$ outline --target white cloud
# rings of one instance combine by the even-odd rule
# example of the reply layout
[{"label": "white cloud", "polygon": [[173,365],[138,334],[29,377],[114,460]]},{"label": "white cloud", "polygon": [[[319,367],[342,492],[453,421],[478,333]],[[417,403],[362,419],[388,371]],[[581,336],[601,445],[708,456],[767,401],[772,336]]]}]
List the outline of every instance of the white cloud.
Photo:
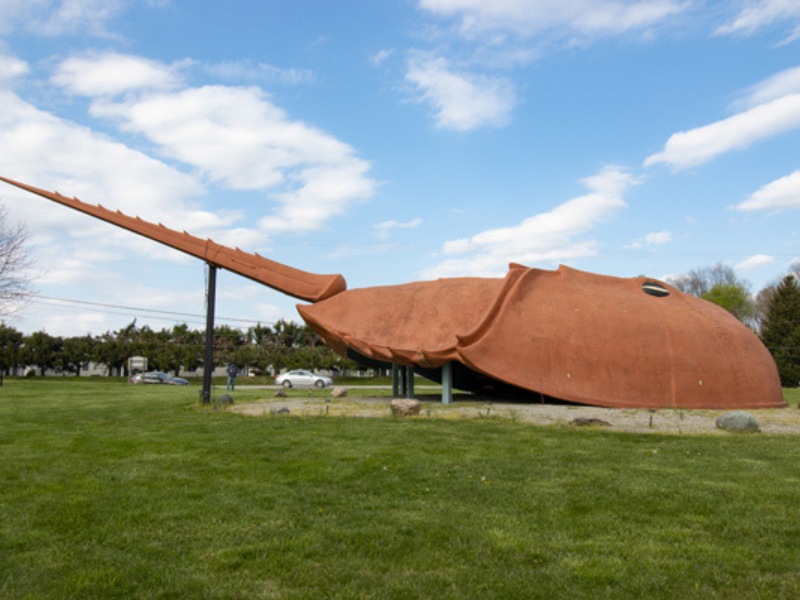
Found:
[{"label": "white cloud", "polygon": [[662,152],[652,155],[645,160],[644,165],[649,166],[659,163],[667,163],[677,170],[700,165],[711,160],[720,154],[733,150],[746,148],[754,143],[800,126],[800,93],[794,93],[760,105],[726,119],[699,128],[673,134],[667,142]]},{"label": "white cloud", "polygon": [[370,165],[364,161],[343,155],[341,162],[337,164],[313,166],[300,170],[293,178],[297,180],[298,186],[290,191],[273,195],[283,205],[276,213],[260,220],[258,225],[267,232],[312,231],[322,229],[331,218],[342,214],[353,204],[371,197],[374,191],[374,183],[365,176]]},{"label": "white cloud", "polygon": [[[89,129],[39,111],[10,92],[0,92],[0,162],[3,166],[2,175],[48,190],[56,190],[92,204],[99,204],[179,230],[187,229],[195,234],[238,245],[263,242],[264,234],[251,229],[231,228],[240,215],[227,211],[213,212],[197,210],[190,200],[205,193],[204,187],[194,178]],[[127,256],[150,257],[175,263],[186,260],[182,254],[3,184],[0,194],[14,221],[24,221],[34,234],[32,244],[58,248],[57,255],[42,255],[36,266],[44,272],[39,283],[68,285],[107,271],[98,266],[109,260]]]},{"label": "white cloud", "polygon": [[765,79],[749,88],[745,96],[741,101],[737,102],[734,106],[741,108],[748,108],[778,99],[788,95],[800,93],[800,67],[794,67],[780,72]]},{"label": "white cloud", "polygon": [[421,99],[431,104],[434,108],[435,119],[438,127],[460,131],[467,131],[486,126],[500,127],[508,123],[511,111],[517,103],[512,84],[504,79],[463,72],[458,73],[451,70],[445,58],[429,58],[417,56],[409,61],[406,79],[415,85],[421,93]]},{"label": "white cloud", "polygon": [[130,282],[124,286],[116,286],[114,297],[116,298],[115,302],[125,306],[141,307],[146,309],[163,310],[165,306],[169,310],[173,310],[201,315],[205,312],[202,307],[205,295],[205,291],[200,287],[189,289],[184,288],[179,290],[158,288],[151,285]]},{"label": "white cloud", "polygon": [[574,240],[575,236],[586,233],[620,209],[627,206],[623,199],[625,192],[632,186],[638,183],[637,179],[618,167],[609,166],[598,173],[581,181],[590,192],[566,202],[545,213],[535,215],[514,226],[484,231],[470,238],[450,241],[444,244],[443,252],[448,255],[468,255],[462,258],[450,258],[423,271],[421,277],[428,279],[445,276],[502,276],[506,271],[509,262],[519,262],[530,265],[546,262],[551,263],[594,255],[597,251],[597,244],[592,240]]},{"label": "white cloud", "polygon": [[107,21],[121,12],[128,3],[124,0],[60,0],[55,6],[49,17],[40,24],[43,32],[55,35],[71,32],[82,31],[88,31],[95,35],[108,35],[105,26]]},{"label": "white cloud", "polygon": [[742,211],[749,211],[775,209],[795,209],[800,208],[800,169],[789,175],[765,185],[746,200],[732,208]]},{"label": "white cloud", "polygon": [[[204,188],[195,179],[145,155],[84,127],[40,111],[10,92],[0,92],[0,162],[3,166],[3,175],[48,189],[55,189],[93,203],[100,202],[129,214],[140,214],[143,218],[179,222],[187,218],[185,200],[204,193]],[[4,186],[3,197],[12,196],[23,199],[15,210],[21,210],[29,221],[52,227],[64,225],[64,211],[44,211],[29,194]]]},{"label": "white cloud", "polygon": [[253,64],[250,60],[239,60],[235,61],[229,61],[213,64],[203,65],[203,69],[208,73],[221,79],[228,80],[253,82],[278,83],[291,85],[310,84],[316,81],[316,76],[311,70],[297,69],[285,69],[262,63]]},{"label": "white cloud", "polygon": [[795,24],[800,20],[800,4],[795,0],[761,0],[748,3],[732,21],[718,28],[716,33],[720,35],[728,35],[732,34],[745,36],[749,36],[766,27],[785,21],[791,21],[795,23],[794,29],[783,42],[790,42],[800,37],[800,27]]},{"label": "white cloud", "polygon": [[45,331],[49,334],[64,337],[81,336],[90,333],[97,334],[112,329],[107,315],[96,311],[70,310],[62,305],[58,305],[58,309],[54,311],[51,306],[36,317],[37,331]]},{"label": "white cloud", "polygon": [[387,60],[395,52],[391,49],[383,49],[369,56],[369,62],[374,66],[379,66]]},{"label": "white cloud", "polygon": [[373,226],[377,234],[381,239],[388,237],[391,229],[406,229],[418,227],[422,222],[422,218],[416,218],[404,223],[393,220],[386,221]]},{"label": "white cloud", "polygon": [[646,246],[661,245],[672,241],[672,234],[667,231],[657,232],[648,234],[645,238],[644,242]]},{"label": "white cloud", "polygon": [[647,247],[661,245],[672,241],[672,236],[671,232],[665,230],[665,231],[649,233],[644,237],[636,240],[624,248],[640,248],[644,246]]},{"label": "white cloud", "polygon": [[37,258],[40,267],[35,274],[36,283],[46,285],[71,285],[85,283],[99,284],[108,281],[113,272],[109,269],[99,269],[96,260],[87,252],[65,252],[63,246],[57,255],[50,251],[45,257],[39,252]]},{"label": "white cloud", "polygon": [[282,319],[287,320],[297,320],[297,318],[286,314],[282,309],[275,305],[260,303],[254,304],[255,316],[263,324],[272,324]]},{"label": "white cloud", "polygon": [[[460,131],[470,131],[483,127],[502,127],[508,124],[513,110],[519,104],[515,87],[507,73],[517,67],[527,65],[550,46],[582,46],[604,37],[633,33],[644,39],[653,37],[656,28],[666,24],[689,7],[692,0],[419,0],[418,5],[421,11],[446,23],[446,27],[435,26],[428,29],[440,41],[449,41],[452,33],[468,43],[440,44],[436,52],[444,57],[448,47],[460,49],[457,66],[450,65],[446,59],[415,54],[409,62],[405,79],[415,87],[420,99],[431,106],[436,124],[439,128]],[[384,60],[379,53],[374,59]],[[504,73],[500,77],[491,73]]]},{"label": "white cloud", "polygon": [[499,30],[510,31],[523,36],[532,36],[550,31],[570,37],[578,35],[583,37],[614,34],[653,27],[682,12],[689,6],[689,2],[679,2],[671,0],[643,0],[636,2],[616,0],[493,0],[489,2],[482,0],[419,0],[421,8],[437,15],[459,19],[460,29],[464,35],[473,36]]},{"label": "white cloud", "polygon": [[[352,148],[331,136],[301,122],[292,121],[258,89],[216,87],[180,90],[181,81],[172,67],[136,58],[107,54],[68,59],[56,69],[59,85],[94,98],[91,107],[93,114],[111,119],[123,130],[146,136],[162,155],[190,166],[191,175],[95,131],[39,110],[0,86],[0,162],[5,176],[134,215],[228,245],[252,249],[263,246],[270,232],[317,230],[354,203],[372,196],[375,183],[366,176],[370,164],[354,156]],[[130,265],[148,258],[177,267],[191,261],[185,255],[3,184],[0,193],[14,219],[26,222],[41,248],[58,248],[36,263],[41,275],[37,284],[62,288],[77,285],[101,286],[115,280],[109,261],[127,259]],[[203,179],[234,189],[261,191],[271,195],[272,215],[261,220],[258,228],[236,227],[244,215],[234,210],[202,210],[196,198],[206,193]],[[108,76],[114,67],[134,66],[133,77],[123,81]],[[36,316],[34,322],[57,329],[60,334],[71,331],[68,325]],[[261,314],[275,314],[275,309],[265,305]],[[114,102],[112,94],[125,93]]]},{"label": "white cloud", "polygon": [[331,217],[341,214],[354,203],[372,197],[375,183],[366,176],[370,164],[356,157],[350,146],[323,132],[301,122],[293,121],[258,88],[235,88],[220,86],[208,86],[169,93],[153,94],[120,102],[97,101],[91,106],[93,114],[115,120],[123,130],[144,135],[166,156],[201,170],[204,175],[220,185],[237,190],[264,190],[281,205],[279,209],[258,223],[266,232],[315,230],[322,228]]},{"label": "white cloud", "polygon": [[27,63],[12,56],[0,54],[0,87],[4,87],[10,82],[19,77],[28,73],[29,67]]},{"label": "white cloud", "polygon": [[744,260],[736,265],[735,264],[735,269],[745,271],[753,270],[776,261],[774,257],[762,254],[758,254]]},{"label": "white cloud", "polygon": [[92,97],[96,96],[115,95],[131,91],[148,90],[167,90],[177,88],[181,79],[179,71],[186,63],[179,63],[170,67],[138,56],[108,53],[103,55],[93,54],[65,59],[58,67],[51,81],[56,85],[64,88],[69,92]]},{"label": "white cloud", "polygon": [[5,34],[12,30],[20,23],[26,22],[34,11],[47,2],[43,0],[0,0],[0,12],[3,16],[0,20],[0,34]]},{"label": "white cloud", "polygon": [[[79,33],[84,36],[111,37],[106,24],[132,4],[131,0],[0,0],[0,33],[5,33],[20,27],[37,35],[57,35]],[[148,5],[156,6],[155,2]]]}]

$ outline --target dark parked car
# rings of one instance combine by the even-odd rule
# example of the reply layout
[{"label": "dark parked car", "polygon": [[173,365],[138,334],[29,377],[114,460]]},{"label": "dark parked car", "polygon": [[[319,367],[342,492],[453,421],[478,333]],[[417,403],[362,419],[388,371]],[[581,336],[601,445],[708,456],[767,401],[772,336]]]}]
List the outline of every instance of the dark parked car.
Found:
[{"label": "dark parked car", "polygon": [[173,377],[165,373],[159,372],[148,372],[143,374],[141,373],[134,375],[130,380],[131,383],[138,384],[142,383],[147,384],[187,385],[188,385],[188,380],[181,378]]}]

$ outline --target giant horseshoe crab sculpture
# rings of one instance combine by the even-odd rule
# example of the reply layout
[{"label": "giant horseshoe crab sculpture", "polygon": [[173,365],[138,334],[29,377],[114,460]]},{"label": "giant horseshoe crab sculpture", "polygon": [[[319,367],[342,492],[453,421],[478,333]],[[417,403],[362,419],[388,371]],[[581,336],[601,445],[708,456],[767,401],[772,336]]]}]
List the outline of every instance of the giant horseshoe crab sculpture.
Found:
[{"label": "giant horseshoe crab sculpture", "polygon": [[369,364],[402,364],[434,379],[441,377],[442,365],[452,364],[455,387],[475,391],[523,391],[577,403],[609,407],[664,408],[772,408],[785,406],[775,361],[758,338],[724,309],[649,278],[624,279],[582,272],[564,266],[551,272],[512,264],[505,278],[458,278],[349,290],[342,275],[317,275],[283,265],[263,257],[227,247],[97,206],[0,177],[3,181],[207,261],[311,304],[297,305],[302,318],[337,352]]}]

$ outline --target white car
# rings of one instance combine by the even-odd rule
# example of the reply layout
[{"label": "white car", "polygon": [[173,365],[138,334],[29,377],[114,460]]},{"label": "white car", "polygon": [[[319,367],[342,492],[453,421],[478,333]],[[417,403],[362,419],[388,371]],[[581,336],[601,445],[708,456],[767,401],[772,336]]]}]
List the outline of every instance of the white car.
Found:
[{"label": "white car", "polygon": [[306,370],[293,370],[284,374],[277,376],[275,382],[285,388],[300,387],[309,387],[314,386],[318,388],[324,388],[332,385],[332,379],[328,377],[318,375]]}]

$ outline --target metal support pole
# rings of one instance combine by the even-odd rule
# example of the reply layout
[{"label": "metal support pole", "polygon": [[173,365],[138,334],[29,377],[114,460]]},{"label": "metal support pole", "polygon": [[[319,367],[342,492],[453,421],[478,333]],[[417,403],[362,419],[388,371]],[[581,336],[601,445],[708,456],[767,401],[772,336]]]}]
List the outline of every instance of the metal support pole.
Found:
[{"label": "metal support pole", "polygon": [[206,321],[206,336],[203,379],[203,388],[201,393],[202,403],[208,405],[211,401],[211,381],[214,368],[213,359],[214,322],[215,304],[216,278],[216,266],[208,263],[209,272],[206,293],[207,297],[206,306],[207,310]]},{"label": "metal support pole", "polygon": [[442,367],[442,404],[448,404],[452,403],[453,397],[453,377],[452,362],[447,362]]},{"label": "metal support pole", "polygon": [[415,395],[414,390],[414,370],[413,366],[408,366],[406,373],[407,377],[406,394],[406,399],[414,399]]},{"label": "metal support pole", "polygon": [[400,394],[400,366],[396,364],[392,364],[391,370],[392,380],[392,396],[397,398]]}]

